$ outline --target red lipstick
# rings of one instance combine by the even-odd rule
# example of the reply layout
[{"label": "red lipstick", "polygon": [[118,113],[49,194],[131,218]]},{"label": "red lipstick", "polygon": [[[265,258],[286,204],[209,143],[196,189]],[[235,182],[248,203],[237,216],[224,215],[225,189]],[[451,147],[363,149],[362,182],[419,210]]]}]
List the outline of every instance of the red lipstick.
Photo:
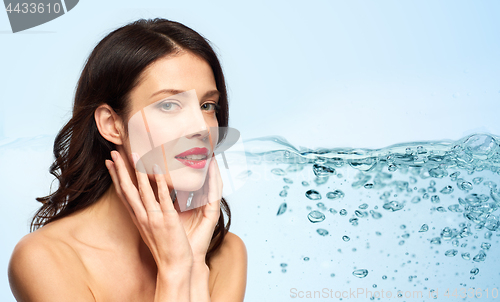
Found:
[{"label": "red lipstick", "polygon": [[199,148],[195,147],[186,151],[175,156],[175,158],[185,165],[195,169],[201,169],[205,167],[208,157],[208,149],[206,148]]}]

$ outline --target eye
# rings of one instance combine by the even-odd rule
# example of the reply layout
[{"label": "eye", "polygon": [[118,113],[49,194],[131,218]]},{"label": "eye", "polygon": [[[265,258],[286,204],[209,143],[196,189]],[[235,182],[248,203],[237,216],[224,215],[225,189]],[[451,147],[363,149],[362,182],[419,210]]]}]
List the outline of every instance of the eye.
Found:
[{"label": "eye", "polygon": [[173,102],[170,102],[166,101],[161,103],[157,106],[162,110],[165,111],[173,111],[173,107],[174,109],[177,105],[177,107],[181,107],[179,105]]},{"label": "eye", "polygon": [[209,111],[213,111],[218,112],[221,106],[215,103],[205,103],[201,106],[203,110]]}]

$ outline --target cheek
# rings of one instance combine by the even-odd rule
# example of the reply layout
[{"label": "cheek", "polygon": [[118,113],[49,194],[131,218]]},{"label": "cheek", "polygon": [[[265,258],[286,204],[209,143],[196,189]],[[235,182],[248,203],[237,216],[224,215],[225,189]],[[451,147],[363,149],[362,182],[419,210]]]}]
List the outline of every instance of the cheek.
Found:
[{"label": "cheek", "polygon": [[155,147],[157,147],[164,144],[168,145],[174,143],[178,139],[179,139],[181,135],[179,131],[181,127],[174,121],[163,120],[165,121],[157,121],[159,122],[154,121],[150,123],[150,132],[151,138]]},{"label": "cheek", "polygon": [[140,113],[131,117],[127,124],[128,130],[128,139],[124,146],[128,149],[129,153],[133,152],[137,153],[141,157],[150,151],[151,147],[147,129]]}]

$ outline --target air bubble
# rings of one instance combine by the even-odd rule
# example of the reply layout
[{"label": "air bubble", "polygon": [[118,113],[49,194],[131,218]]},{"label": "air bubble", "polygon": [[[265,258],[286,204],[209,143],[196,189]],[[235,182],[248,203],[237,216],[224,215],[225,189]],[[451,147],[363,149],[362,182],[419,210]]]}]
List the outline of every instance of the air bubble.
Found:
[{"label": "air bubble", "polygon": [[325,215],[322,213],[318,211],[314,210],[315,211],[311,211],[308,215],[308,218],[312,223],[316,223],[321,222],[325,219]]},{"label": "air bubble", "polygon": [[354,270],[352,274],[356,277],[361,278],[363,278],[367,276],[368,274],[368,270],[364,269],[356,269],[358,270]]},{"label": "air bubble", "polygon": [[318,191],[314,190],[310,189],[312,190],[308,190],[305,194],[305,196],[311,200],[319,200],[321,199],[321,195]]},{"label": "air bubble", "polygon": [[326,193],[326,197],[329,199],[333,199],[333,200],[342,198],[346,195],[340,190],[334,190],[336,191]]},{"label": "air bubble", "polygon": [[286,172],[283,170],[279,168],[275,168],[271,170],[272,173],[276,175],[281,176],[286,175]]},{"label": "air bubble", "polygon": [[279,208],[277,214],[278,216],[283,214],[285,213],[287,209],[287,205],[286,203],[282,203]]}]

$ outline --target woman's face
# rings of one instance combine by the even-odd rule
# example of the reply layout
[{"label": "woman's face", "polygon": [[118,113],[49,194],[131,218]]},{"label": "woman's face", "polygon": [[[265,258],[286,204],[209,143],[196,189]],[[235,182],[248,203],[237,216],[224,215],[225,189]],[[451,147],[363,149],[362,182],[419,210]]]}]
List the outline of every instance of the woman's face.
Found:
[{"label": "woman's face", "polygon": [[169,187],[181,191],[195,191],[201,188],[204,183],[215,146],[218,140],[217,122],[215,107],[219,100],[219,96],[212,70],[208,63],[202,59],[188,52],[184,52],[178,55],[157,60],[142,73],[142,81],[131,92],[130,99],[132,108],[127,124],[129,132],[128,138],[124,143],[127,153],[138,153],[143,167],[138,166],[139,171],[147,172],[150,178],[154,180],[152,168],[155,163],[159,165],[162,172],[166,176]]}]

